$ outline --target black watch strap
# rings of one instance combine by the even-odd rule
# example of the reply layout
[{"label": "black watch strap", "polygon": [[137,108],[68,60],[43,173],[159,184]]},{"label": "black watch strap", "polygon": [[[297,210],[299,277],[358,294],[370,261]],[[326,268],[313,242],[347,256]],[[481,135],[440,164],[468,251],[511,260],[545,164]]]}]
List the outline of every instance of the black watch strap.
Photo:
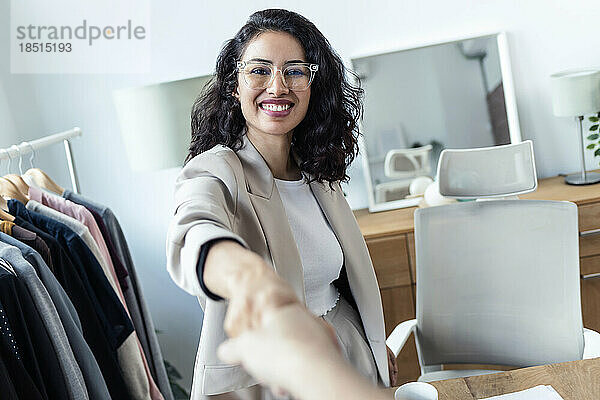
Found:
[{"label": "black watch strap", "polygon": [[200,254],[198,259],[197,268],[197,274],[200,286],[208,298],[215,301],[220,301],[225,300],[224,298],[211,292],[206,286],[203,278],[204,266],[208,252],[211,246],[217,242],[223,240],[236,240],[229,238],[219,238],[208,241],[201,246]]}]

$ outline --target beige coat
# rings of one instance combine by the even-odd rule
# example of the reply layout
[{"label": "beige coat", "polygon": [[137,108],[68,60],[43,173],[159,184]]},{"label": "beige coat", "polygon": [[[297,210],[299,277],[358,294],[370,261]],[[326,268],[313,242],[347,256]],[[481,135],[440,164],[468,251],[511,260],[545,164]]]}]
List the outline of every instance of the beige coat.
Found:
[{"label": "beige coat", "polygon": [[[190,160],[178,176],[175,187],[175,211],[167,234],[167,269],[175,283],[192,295],[197,296],[204,313],[202,331],[195,364],[192,399],[205,395],[222,393],[250,386],[257,382],[239,366],[224,364],[216,355],[217,346],[226,339],[223,326],[227,303],[210,300],[201,289],[196,271],[201,245],[214,238],[234,238],[259,255],[270,265],[293,287],[299,299],[304,300],[304,288],[302,264],[273,176],[261,155],[244,134],[244,145],[237,153],[220,144]],[[355,219],[337,182],[332,190],[327,185],[311,182],[311,189],[341,245],[348,282],[359,312],[382,382],[389,387],[389,379],[383,314],[379,288],[367,248]]]}]

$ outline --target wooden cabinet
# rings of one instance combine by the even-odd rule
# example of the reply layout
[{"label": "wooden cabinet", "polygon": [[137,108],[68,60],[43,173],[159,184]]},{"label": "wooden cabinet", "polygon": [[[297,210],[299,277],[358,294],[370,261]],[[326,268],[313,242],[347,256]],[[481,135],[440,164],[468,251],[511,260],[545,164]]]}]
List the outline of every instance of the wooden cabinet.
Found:
[{"label": "wooden cabinet", "polygon": [[[416,271],[414,228],[413,219],[416,208],[413,207],[370,214],[367,210],[356,210],[355,215],[367,244],[379,283],[382,298],[387,336],[401,322],[415,317]],[[600,185],[572,186],[565,184],[563,176],[540,180],[537,191],[520,197],[526,199],[573,201],[578,206],[580,242],[581,295],[584,326],[600,332]],[[417,379],[420,373],[414,341],[412,337],[398,357],[399,373],[399,384]]]},{"label": "wooden cabinet", "polygon": [[[593,203],[589,204],[581,205],[578,207],[579,223],[579,232],[587,232],[600,230],[600,208],[597,203]],[[600,192],[600,188],[596,189]]]},{"label": "wooden cabinet", "polygon": [[376,259],[378,263],[374,263],[375,272],[381,289],[410,285],[411,279],[409,269],[409,262],[407,246],[406,235],[399,235],[397,236],[385,237],[372,239],[367,241],[367,246],[372,259]]},{"label": "wooden cabinet", "polygon": [[596,331],[600,331],[600,279],[597,279],[581,280],[581,293],[583,317],[583,322],[585,327]]},{"label": "wooden cabinet", "polygon": [[[379,284],[384,311],[386,335],[387,337],[399,323],[415,317],[414,289],[413,280],[411,276],[407,235],[402,234],[386,237],[380,237],[367,240],[367,246],[374,264],[375,271]],[[415,380],[419,375],[419,369],[414,338],[411,337],[399,355],[397,359],[399,373],[398,378],[398,384]]]},{"label": "wooden cabinet", "polygon": [[[415,308],[412,285],[405,285],[392,288],[382,289],[381,294],[385,317],[386,336],[388,336],[399,323],[415,317]],[[420,374],[414,337],[411,337],[402,350],[397,359],[398,369],[398,385],[415,380]]]}]

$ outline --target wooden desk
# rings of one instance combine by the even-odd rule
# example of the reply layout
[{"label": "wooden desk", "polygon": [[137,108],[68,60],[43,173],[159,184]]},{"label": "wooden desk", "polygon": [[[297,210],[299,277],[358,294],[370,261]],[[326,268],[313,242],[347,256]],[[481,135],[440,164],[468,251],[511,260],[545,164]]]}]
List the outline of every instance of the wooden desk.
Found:
[{"label": "wooden desk", "polygon": [[[378,280],[383,304],[387,336],[398,323],[415,317],[415,280],[414,213],[417,207],[412,207],[375,213],[370,213],[366,210],[358,210],[354,212],[370,253]],[[524,199],[553,200],[565,200],[574,202],[578,206],[580,239],[581,294],[584,326],[600,332],[600,185],[575,186],[564,184],[564,176],[539,180],[538,188],[535,192],[520,196]],[[411,337],[398,357],[399,375],[399,384],[417,379],[420,373],[413,337]]]},{"label": "wooden desk", "polygon": [[[417,207],[410,207],[393,210],[374,213],[371,213],[366,209],[355,210],[354,213],[360,227],[362,233],[365,239],[369,239],[397,234],[410,233],[414,232],[414,213]],[[600,184],[592,185],[578,186],[568,185],[564,183],[564,177],[558,176],[539,180],[537,191],[520,196],[520,198],[526,199],[570,201],[576,203],[578,206],[600,202]]]},{"label": "wooden desk", "polygon": [[[490,375],[485,375],[439,381],[430,383],[437,388],[440,400],[468,400],[479,399],[524,390],[539,385],[550,385],[566,400],[595,400],[600,399],[600,358],[577,361],[519,369]],[[388,389],[392,399],[395,389]]]}]

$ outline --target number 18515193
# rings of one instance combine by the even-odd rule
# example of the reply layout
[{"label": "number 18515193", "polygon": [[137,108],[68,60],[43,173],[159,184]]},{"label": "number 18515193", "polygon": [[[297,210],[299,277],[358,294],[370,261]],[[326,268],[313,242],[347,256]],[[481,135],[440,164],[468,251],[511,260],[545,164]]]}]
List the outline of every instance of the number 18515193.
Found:
[{"label": "number 18515193", "polygon": [[31,43],[29,42],[27,43],[19,43],[19,47],[21,52],[34,53],[57,53],[70,52],[72,51],[72,47],[71,43],[51,43],[35,42]]}]

